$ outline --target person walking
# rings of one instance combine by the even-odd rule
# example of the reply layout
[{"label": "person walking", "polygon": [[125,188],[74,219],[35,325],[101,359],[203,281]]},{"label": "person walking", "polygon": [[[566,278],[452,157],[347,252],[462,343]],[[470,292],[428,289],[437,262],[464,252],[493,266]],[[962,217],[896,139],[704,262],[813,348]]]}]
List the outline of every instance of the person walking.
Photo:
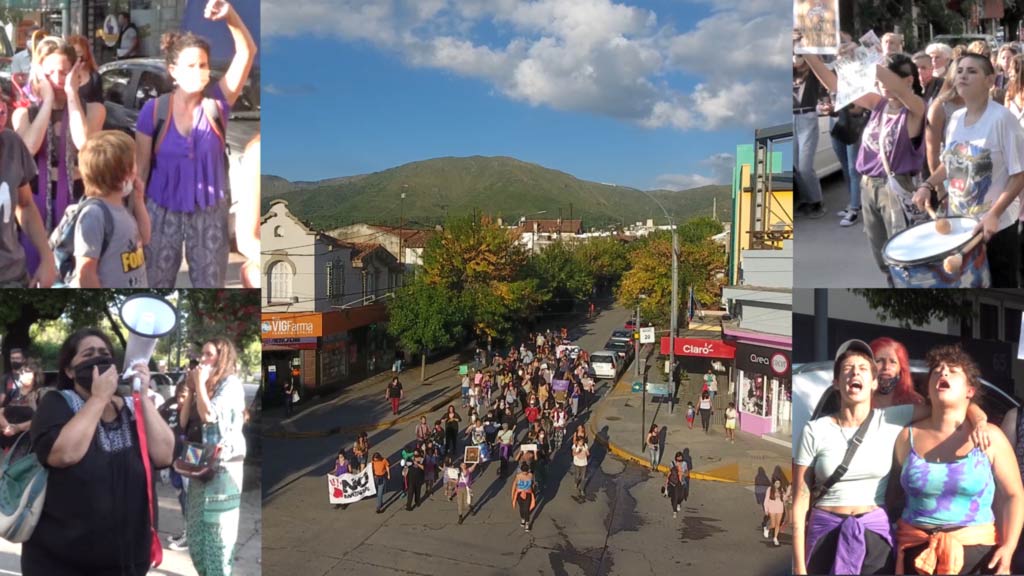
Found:
[{"label": "person walking", "polygon": [[764,512],[769,518],[769,522],[764,529],[764,537],[768,538],[771,532],[773,545],[777,547],[781,545],[779,542],[778,537],[782,522],[788,490],[783,487],[781,479],[777,477],[773,480],[771,488],[766,496],[763,504]]},{"label": "person walking", "polygon": [[[341,449],[338,454],[335,467],[331,474],[335,476],[339,476],[343,474],[349,474],[352,470],[352,466],[348,460],[343,449]],[[347,508],[347,504],[335,504],[334,509]]]},{"label": "person walking", "polygon": [[367,466],[369,454],[369,444],[368,437],[366,432],[361,432],[358,436],[354,445],[353,452],[356,462],[356,472],[360,472]]},{"label": "person walking", "polygon": [[684,486],[688,481],[688,475],[689,471],[682,452],[677,452],[667,474],[665,487],[663,489],[669,498],[673,513],[673,518],[677,517],[681,503],[684,499]]},{"label": "person walking", "polygon": [[706,390],[701,396],[698,407],[701,418],[703,428],[706,434],[709,432],[710,422],[713,411],[710,395]]},{"label": "person walking", "polygon": [[447,500],[450,501],[455,497],[456,493],[460,470],[454,463],[452,455],[447,455],[444,460],[443,468],[445,491],[444,493]]},{"label": "person walking", "polygon": [[387,489],[387,484],[390,479],[390,466],[388,462],[379,452],[375,452],[372,457],[371,463],[376,491],[377,501],[376,513],[382,513]]},{"label": "person walking", "polygon": [[502,422],[501,427],[501,431],[498,433],[497,438],[499,445],[499,454],[500,460],[499,475],[504,478],[508,471],[509,462],[512,452],[514,440],[514,432],[511,428],[508,422]]},{"label": "person walking", "polygon": [[456,486],[456,493],[458,513],[459,518],[457,523],[461,525],[471,509],[472,503],[472,492],[471,488],[472,482],[472,474],[476,467],[476,464],[468,465],[464,462],[461,462],[459,474]]},{"label": "person walking", "polygon": [[392,415],[399,415],[399,404],[404,395],[403,387],[396,375],[391,380],[387,387],[385,398],[390,400],[391,403]]},{"label": "person walking", "polygon": [[520,525],[523,526],[526,532],[530,532],[530,516],[536,505],[536,498],[533,489],[533,476],[527,463],[523,462],[520,466],[520,469],[516,476],[512,486],[512,502],[513,508],[518,508],[521,519]]},{"label": "person walking", "polygon": [[453,405],[449,405],[447,412],[442,419],[445,427],[445,450],[448,455],[455,455],[457,452],[457,439],[459,430],[461,423],[461,418],[456,412]]},{"label": "person walking", "polygon": [[735,444],[735,432],[737,421],[737,410],[734,402],[729,402],[728,406],[725,412],[725,428],[727,441]]},{"label": "person walking", "polygon": [[573,474],[575,487],[581,500],[585,498],[584,488],[589,457],[589,449],[585,441],[575,436],[572,450],[573,456]]},{"label": "person walking", "polygon": [[422,502],[422,490],[425,480],[425,476],[424,455],[419,449],[415,450],[413,458],[406,470],[407,497],[406,506],[407,512],[412,510],[414,501],[417,508]]},{"label": "person walking", "polygon": [[418,424],[415,430],[416,440],[421,443],[428,441],[430,434],[431,430],[427,422],[426,416],[421,416]]},{"label": "person walking", "polygon": [[647,436],[647,442],[650,454],[650,462],[652,470],[657,468],[659,460],[659,428],[656,424],[652,424]]},{"label": "person walking", "polygon": [[696,414],[696,409],[692,402],[688,402],[685,417],[689,429],[693,429],[693,426]]}]

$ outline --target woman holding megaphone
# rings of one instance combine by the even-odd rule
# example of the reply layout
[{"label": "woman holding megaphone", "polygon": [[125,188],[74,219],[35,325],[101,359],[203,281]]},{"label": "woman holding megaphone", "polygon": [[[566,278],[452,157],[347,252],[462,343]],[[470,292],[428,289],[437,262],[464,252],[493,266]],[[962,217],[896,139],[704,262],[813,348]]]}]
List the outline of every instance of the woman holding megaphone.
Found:
[{"label": "woman holding megaphone", "polygon": [[199,442],[205,446],[216,445],[218,454],[213,477],[203,480],[194,478],[189,482],[188,497],[187,530],[190,554],[195,568],[201,576],[230,574],[234,547],[238,532],[243,474],[243,462],[246,452],[246,444],[243,432],[245,402],[243,385],[236,375],[237,352],[234,345],[225,338],[217,337],[203,344],[200,364],[186,376],[186,391],[180,414],[181,427],[187,430],[190,419],[197,419],[201,422],[202,438],[189,438],[189,442]]},{"label": "woman holding megaphone", "polygon": [[[93,327],[74,332],[63,344],[58,355],[58,392],[42,396],[30,430],[34,453],[49,471],[46,496],[40,518],[30,539],[22,545],[21,565],[24,576],[67,574],[146,574],[160,549],[153,550],[146,471],[136,420],[143,419],[150,468],[170,466],[174,448],[174,435],[145,394],[138,401],[116,395],[119,378],[109,337]],[[142,363],[133,366],[144,383],[149,383],[149,369]]]}]

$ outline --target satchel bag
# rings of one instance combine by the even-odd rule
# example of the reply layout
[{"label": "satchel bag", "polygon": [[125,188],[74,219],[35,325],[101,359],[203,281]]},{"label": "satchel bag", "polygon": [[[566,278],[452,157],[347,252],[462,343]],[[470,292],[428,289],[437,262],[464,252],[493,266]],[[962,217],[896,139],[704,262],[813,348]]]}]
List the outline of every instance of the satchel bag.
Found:
[{"label": "satchel bag", "polygon": [[205,482],[211,480],[215,475],[220,465],[219,453],[221,448],[216,444],[211,444],[187,442],[180,456],[173,462],[173,470],[184,477]]},{"label": "satchel bag", "polygon": [[864,130],[868,121],[870,114],[863,112],[859,114],[854,114],[850,112],[851,105],[839,112],[837,121],[830,130],[830,134],[845,145],[855,145],[859,144]]}]

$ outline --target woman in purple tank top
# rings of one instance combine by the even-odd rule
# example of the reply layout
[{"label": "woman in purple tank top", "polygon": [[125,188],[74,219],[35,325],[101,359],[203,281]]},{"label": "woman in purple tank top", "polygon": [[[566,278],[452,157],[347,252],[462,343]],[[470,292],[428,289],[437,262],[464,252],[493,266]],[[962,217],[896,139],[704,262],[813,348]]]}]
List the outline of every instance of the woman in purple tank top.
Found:
[{"label": "woman in purple tank top", "polygon": [[146,204],[151,220],[151,240],[144,248],[149,286],[159,288],[174,288],[181,264],[184,245],[191,285],[196,288],[219,288],[225,285],[229,251],[229,194],[225,131],[231,108],[240,96],[248,78],[257,50],[250,32],[233,6],[222,0],[209,0],[204,12],[207,19],[225,22],[234,42],[235,53],[224,75],[213,85],[210,81],[210,46],[205,40],[191,33],[168,32],[162,36],[161,45],[169,73],[176,85],[171,94],[148,100],[140,111],[136,128],[137,167],[145,188]]},{"label": "woman in purple tank top", "polygon": [[[865,232],[868,237],[877,266],[891,284],[888,267],[882,257],[882,250],[890,238],[907,227],[924,219],[924,212],[913,204],[912,198],[915,180],[925,164],[924,126],[927,111],[917,68],[911,57],[900,52],[886,56],[884,63],[876,66],[876,87],[881,94],[870,93],[857,99],[853,103],[872,111],[863,133],[856,166],[862,178],[861,185],[862,208]],[[828,88],[830,92],[836,92],[838,85],[836,73],[828,69],[818,56],[806,55],[806,59],[814,72]],[[848,50],[853,45],[848,44],[842,50]]]}]

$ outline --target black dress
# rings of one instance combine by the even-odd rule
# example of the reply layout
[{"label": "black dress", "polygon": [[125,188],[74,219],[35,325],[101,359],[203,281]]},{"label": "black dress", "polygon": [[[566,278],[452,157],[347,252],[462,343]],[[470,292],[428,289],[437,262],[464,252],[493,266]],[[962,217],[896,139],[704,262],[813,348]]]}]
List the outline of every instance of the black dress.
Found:
[{"label": "black dress", "polygon": [[[150,534],[145,472],[139,448],[133,413],[124,405],[113,424],[101,422],[85,455],[78,463],[66,468],[49,468],[47,493],[40,519],[31,537],[22,547],[21,565],[24,576],[94,576],[119,575],[142,576],[147,573],[150,562]],[[44,465],[62,429],[76,415],[62,393],[53,392],[42,396],[30,431],[35,453]]]}]

